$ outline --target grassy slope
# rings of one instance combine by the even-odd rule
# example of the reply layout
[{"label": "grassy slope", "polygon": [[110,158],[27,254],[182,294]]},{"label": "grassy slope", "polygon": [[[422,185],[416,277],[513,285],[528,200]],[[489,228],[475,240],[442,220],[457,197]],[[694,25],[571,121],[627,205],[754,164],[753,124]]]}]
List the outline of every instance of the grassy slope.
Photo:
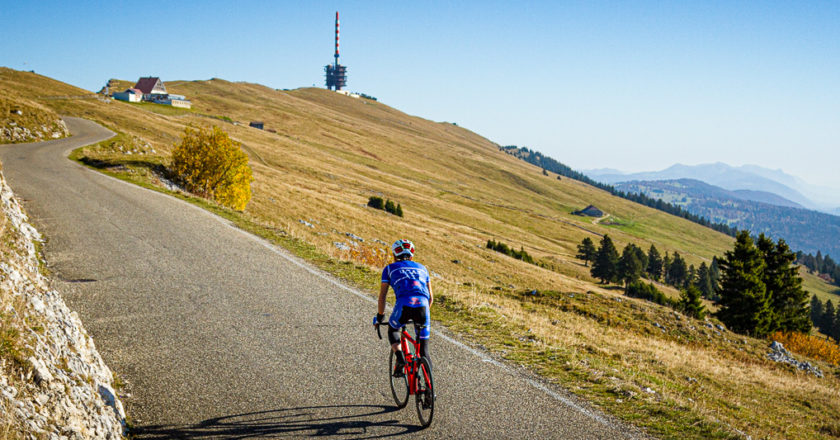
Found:
[{"label": "grassy slope", "polygon": [[[376,259],[355,257],[337,250],[332,242],[347,241],[344,231],[366,238],[361,247],[383,248],[372,241],[409,237],[417,243],[419,259],[440,276],[434,279],[440,300],[432,312],[455,332],[569,387],[610,412],[664,436],[729,437],[739,428],[755,436],[802,438],[826,437],[835,426],[828,415],[840,411],[837,377],[820,380],[788,370],[763,358],[766,342],[718,332],[659,307],[621,297],[617,291],[594,284],[586,268],[573,258],[577,243],[593,232],[610,234],[620,247],[631,241],[646,249],[653,243],[662,251],[678,251],[696,265],[730,248],[732,239],[706,228],[624,200],[571,179],[542,176],[540,169],[498,151],[497,145],[463,128],[413,117],[377,102],[354,99],[314,88],[283,92],[257,85],[213,80],[166,83],[169,91],[185,95],[193,101],[194,110],[173,112],[152,105],[106,104],[93,100],[43,101],[60,113],[91,118],[124,133],[120,139],[80,153],[126,166],[153,181],[147,170],[164,163],[184,124],[219,124],[244,145],[252,160],[254,198],[244,214],[225,212],[245,227],[272,238],[313,259],[318,264],[371,290],[377,284],[376,269],[366,268]],[[35,75],[0,68],[0,89],[10,86],[29,96],[79,94],[81,90]],[[538,268],[482,248],[488,238],[495,238],[553,264],[555,271]],[[591,203],[621,220],[626,226],[593,225],[591,220],[569,214]],[[401,219],[363,206],[370,195],[383,195],[401,203],[407,216]],[[120,153],[113,142],[154,146],[155,153],[127,156]],[[263,121],[274,133],[246,127],[251,120]],[[538,296],[524,295],[522,291],[540,289]],[[311,220],[314,228],[297,223],[300,219]],[[226,117],[245,126],[221,122]],[[357,265],[339,263],[354,258]]]}]

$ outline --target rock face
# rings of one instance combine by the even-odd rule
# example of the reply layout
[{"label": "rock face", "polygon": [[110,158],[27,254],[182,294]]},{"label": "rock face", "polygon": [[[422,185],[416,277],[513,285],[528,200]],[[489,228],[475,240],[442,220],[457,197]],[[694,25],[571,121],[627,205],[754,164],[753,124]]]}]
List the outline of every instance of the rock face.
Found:
[{"label": "rock face", "polygon": [[3,241],[0,254],[0,330],[12,328],[17,337],[12,342],[19,345],[16,356],[0,349],[0,427],[10,429],[11,438],[87,439],[91,438],[120,439],[125,431],[125,416],[122,404],[116,396],[112,372],[105,364],[75,312],[69,310],[58,292],[49,288],[48,280],[41,273],[34,242],[41,240],[40,234],[32,227],[0,172],[0,222]]}]

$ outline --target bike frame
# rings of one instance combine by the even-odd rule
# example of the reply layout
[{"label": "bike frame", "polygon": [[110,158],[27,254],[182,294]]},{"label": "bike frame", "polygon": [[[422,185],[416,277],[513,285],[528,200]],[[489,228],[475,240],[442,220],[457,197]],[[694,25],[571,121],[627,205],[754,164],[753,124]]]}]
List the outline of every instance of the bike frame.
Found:
[{"label": "bike frame", "polygon": [[[409,386],[409,395],[417,395],[417,390],[416,369],[421,365],[418,361],[420,356],[419,355],[420,346],[419,342],[412,338],[406,329],[406,326],[402,326],[400,330],[401,334],[400,342],[402,351],[406,362],[404,370]],[[431,385],[428,380],[428,375],[424,373],[425,386],[431,389]],[[379,328],[379,324],[375,326],[380,339],[382,338]],[[414,355],[409,350],[409,342],[414,348]],[[382,323],[381,325],[387,325],[387,323]]]},{"label": "bike frame", "polygon": [[[416,369],[419,364],[415,365],[415,358],[419,358],[418,352],[420,348],[419,343],[412,338],[406,329],[406,327],[402,327],[400,341],[401,347],[406,363],[404,369],[409,386],[409,395],[415,395],[417,392]],[[409,350],[409,342],[414,348],[414,355]]]}]

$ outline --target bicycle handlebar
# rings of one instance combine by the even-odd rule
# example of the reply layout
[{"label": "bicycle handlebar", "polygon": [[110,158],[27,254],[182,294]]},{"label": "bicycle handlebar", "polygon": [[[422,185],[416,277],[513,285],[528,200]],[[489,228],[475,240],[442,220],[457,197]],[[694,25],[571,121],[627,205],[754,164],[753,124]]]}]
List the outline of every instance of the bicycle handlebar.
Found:
[{"label": "bicycle handlebar", "polygon": [[376,327],[377,334],[380,340],[382,339],[381,333],[380,331],[380,327],[381,323],[377,323],[376,325],[375,323],[375,329]]}]

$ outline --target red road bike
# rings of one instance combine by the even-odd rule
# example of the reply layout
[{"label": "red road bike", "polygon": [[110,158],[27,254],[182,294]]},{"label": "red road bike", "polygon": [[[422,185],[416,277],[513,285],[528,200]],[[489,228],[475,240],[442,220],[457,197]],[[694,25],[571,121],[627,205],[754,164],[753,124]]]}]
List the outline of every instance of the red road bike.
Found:
[{"label": "red road bike", "polygon": [[[400,343],[405,359],[404,375],[396,378],[393,373],[397,355],[390,349],[389,367],[388,372],[392,394],[395,402],[399,408],[403,408],[407,405],[410,395],[414,395],[417,413],[421,426],[425,428],[430,425],[433,417],[435,397],[430,362],[424,357],[419,356],[420,344],[406,331],[406,327],[402,325]],[[378,336],[382,339],[378,323],[375,324]]]}]

